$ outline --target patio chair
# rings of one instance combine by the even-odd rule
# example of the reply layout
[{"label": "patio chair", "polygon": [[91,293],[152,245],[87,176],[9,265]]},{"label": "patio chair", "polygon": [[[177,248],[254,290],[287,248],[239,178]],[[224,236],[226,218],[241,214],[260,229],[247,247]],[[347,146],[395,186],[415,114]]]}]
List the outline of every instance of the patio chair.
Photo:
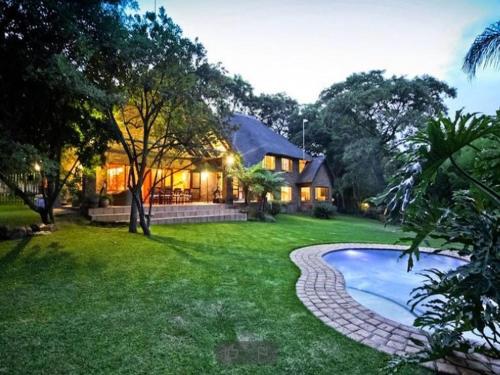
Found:
[{"label": "patio chair", "polygon": [[192,199],[191,189],[184,189],[183,196],[183,202],[186,203],[190,203]]},{"label": "patio chair", "polygon": [[182,203],[182,189],[180,188],[175,188],[173,194],[173,199],[176,204],[181,203]]},{"label": "patio chair", "polygon": [[173,200],[173,196],[172,189],[170,188],[164,188],[163,191],[162,195],[164,204],[172,204]]},{"label": "patio chair", "polygon": [[153,188],[151,193],[152,195],[152,200],[153,204],[160,204],[161,202],[161,189],[159,188]]}]

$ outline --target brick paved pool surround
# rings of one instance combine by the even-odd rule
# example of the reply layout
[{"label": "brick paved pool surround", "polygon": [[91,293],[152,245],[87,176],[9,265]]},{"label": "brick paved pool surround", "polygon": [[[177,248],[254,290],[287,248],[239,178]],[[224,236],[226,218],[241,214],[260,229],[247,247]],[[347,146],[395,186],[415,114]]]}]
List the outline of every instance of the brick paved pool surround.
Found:
[{"label": "brick paved pool surround", "polygon": [[[427,342],[427,333],[414,327],[405,325],[384,317],[365,307],[352,298],[346,290],[345,281],[341,272],[327,264],[322,257],[326,254],[335,251],[355,249],[372,250],[406,250],[405,246],[393,245],[348,243],[341,244],[330,244],[309,246],[294,250],[290,255],[291,260],[301,269],[301,275],[296,284],[296,292],[298,297],[311,312],[328,326],[353,339],[383,352],[393,355],[403,355],[417,352],[421,349],[411,339],[415,339]],[[456,374],[470,374],[487,373],[500,374],[500,362],[480,355],[466,355],[465,357],[450,358],[424,364],[428,367],[443,373]],[[433,248],[419,248],[423,252],[435,252]],[[460,258],[448,252],[443,252],[440,254]]]}]

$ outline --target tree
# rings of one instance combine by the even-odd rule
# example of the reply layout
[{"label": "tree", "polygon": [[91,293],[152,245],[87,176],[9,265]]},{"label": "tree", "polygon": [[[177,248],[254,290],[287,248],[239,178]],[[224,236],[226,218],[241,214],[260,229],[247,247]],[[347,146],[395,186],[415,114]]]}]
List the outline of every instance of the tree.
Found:
[{"label": "tree", "polygon": [[492,24],[485,29],[481,34],[477,36],[466,55],[464,60],[463,69],[468,75],[470,78],[474,77],[478,68],[485,68],[489,66],[498,67],[500,63],[500,21]]},{"label": "tree", "polygon": [[232,77],[226,77],[226,82],[222,86],[226,93],[225,97],[226,97],[230,104],[229,110],[232,112],[238,112],[247,113],[250,111],[249,106],[250,106],[254,96],[253,91],[253,87],[239,75],[235,75]]},{"label": "tree", "polygon": [[[121,27],[124,7],[128,4],[117,0],[95,0],[83,2],[70,2],[59,0],[48,0],[36,1],[13,0],[0,2],[0,62],[0,138],[2,145],[0,152],[0,179],[32,209],[38,212],[45,223],[54,222],[53,209],[60,191],[77,165],[89,162],[91,156],[104,150],[108,135],[104,129],[104,118],[96,109],[96,104],[104,99],[99,84],[99,78],[92,66],[93,60],[106,54],[107,46],[112,45],[116,29]],[[34,162],[41,168],[42,182],[43,206],[35,206],[33,196],[16,183],[14,173],[34,174]],[[69,149],[74,150],[75,161],[69,171],[61,171],[61,158],[64,151]]]},{"label": "tree", "polygon": [[284,93],[279,93],[275,94],[262,94],[258,96],[254,96],[250,100],[248,105],[250,109],[250,113],[258,118],[265,124],[279,134],[285,136],[289,135],[288,134],[290,118],[294,113],[298,111],[299,106],[296,100],[291,98]]},{"label": "tree", "polygon": [[[377,194],[385,187],[387,178],[394,169],[394,163],[390,163],[391,157],[405,146],[406,139],[423,126],[428,118],[432,118],[445,111],[444,97],[455,97],[455,91],[445,83],[428,76],[417,77],[413,79],[394,76],[385,79],[383,71],[371,71],[367,73],[357,73],[323,91],[316,105],[305,107],[304,115],[309,121],[306,125],[306,148],[314,153],[321,153],[325,155],[334,175],[337,202],[341,210],[356,212],[361,202],[372,195]],[[302,119],[298,115],[291,128],[293,132],[290,139],[301,145]]]},{"label": "tree", "polygon": [[[427,281],[412,293],[413,307],[422,302],[428,310],[414,321],[416,326],[431,328],[430,350],[424,350],[417,355],[418,359],[424,361],[441,357],[455,350],[465,351],[482,350],[497,357],[499,353],[496,347],[500,342],[498,323],[500,319],[499,297],[500,293],[500,220],[499,216],[500,200],[498,173],[490,173],[500,162],[499,148],[500,130],[500,110],[496,116],[481,116],[458,113],[454,118],[441,118],[429,121],[426,128],[410,139],[410,150],[399,156],[403,161],[403,165],[386,191],[379,199],[387,206],[388,221],[402,224],[404,231],[414,233],[411,245],[404,253],[408,258],[408,270],[413,267],[414,258],[418,259],[420,245],[430,237],[440,240],[438,251],[447,250],[469,257],[470,261],[456,269],[445,272],[434,270],[426,271]],[[486,346],[482,348],[473,347],[462,335],[469,330],[486,341]]]},{"label": "tree", "polygon": [[[116,73],[109,78],[110,90],[120,99],[107,109],[111,129],[116,139],[122,147],[128,159],[130,167],[128,187],[132,197],[129,231],[136,233],[138,220],[144,235],[150,235],[149,216],[146,212],[144,196],[151,196],[152,191],[163,177],[156,174],[150,191],[144,191],[144,182],[147,175],[152,170],[168,167],[178,156],[188,154],[196,161],[201,158],[203,150],[213,147],[222,131],[222,119],[226,116],[219,86],[224,77],[218,66],[212,66],[207,63],[203,46],[182,36],[182,31],[166,14],[161,7],[158,14],[148,13],[144,17],[134,16],[129,22],[129,29],[127,38],[123,40],[116,63],[119,67]],[[223,111],[215,114],[213,108]]]}]

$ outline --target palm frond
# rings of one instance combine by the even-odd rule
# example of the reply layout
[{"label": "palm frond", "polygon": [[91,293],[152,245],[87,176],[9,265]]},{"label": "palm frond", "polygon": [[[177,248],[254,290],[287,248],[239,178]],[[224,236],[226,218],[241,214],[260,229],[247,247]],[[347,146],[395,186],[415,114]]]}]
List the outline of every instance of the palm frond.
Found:
[{"label": "palm frond", "polygon": [[478,68],[485,68],[489,66],[498,67],[500,64],[500,20],[485,29],[481,34],[477,36],[465,57],[462,69],[468,74],[470,78],[474,77]]}]

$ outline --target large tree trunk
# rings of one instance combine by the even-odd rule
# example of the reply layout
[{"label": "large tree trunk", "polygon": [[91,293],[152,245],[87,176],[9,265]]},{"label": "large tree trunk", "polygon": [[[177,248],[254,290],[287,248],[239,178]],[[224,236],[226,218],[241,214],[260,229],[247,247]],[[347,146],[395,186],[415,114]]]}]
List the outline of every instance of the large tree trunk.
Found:
[{"label": "large tree trunk", "polygon": [[146,216],[144,207],[141,196],[141,191],[140,189],[137,191],[131,191],[132,195],[132,201],[130,217],[129,228],[129,233],[137,233],[137,225],[138,221],[144,235],[148,236],[151,234],[150,230]]},{"label": "large tree trunk", "polygon": [[151,234],[149,224],[148,226],[148,222],[146,219],[144,207],[142,204],[139,207],[139,222],[144,235],[148,236]]},{"label": "large tree trunk", "polygon": [[249,196],[249,188],[247,187],[243,187],[244,201],[245,206],[248,206],[249,199],[248,194]]},{"label": "large tree trunk", "polygon": [[131,190],[132,198],[131,207],[129,223],[129,232],[132,233],[137,233],[138,210],[136,202],[136,200],[134,197],[135,193]]},{"label": "large tree trunk", "polygon": [[45,208],[40,208],[38,211],[39,214],[42,222],[45,224],[54,224],[53,213],[51,213],[49,209]]}]

